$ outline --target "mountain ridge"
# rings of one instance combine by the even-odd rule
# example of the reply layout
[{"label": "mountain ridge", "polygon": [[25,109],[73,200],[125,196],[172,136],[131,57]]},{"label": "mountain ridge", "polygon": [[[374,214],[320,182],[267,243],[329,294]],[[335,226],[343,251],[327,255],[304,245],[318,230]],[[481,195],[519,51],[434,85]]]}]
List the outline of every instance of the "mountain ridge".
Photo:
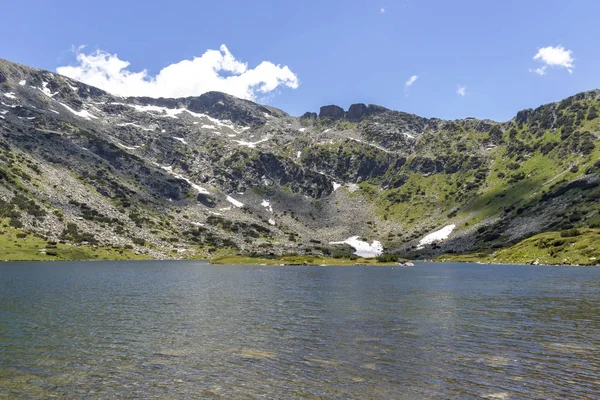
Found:
[{"label": "mountain ridge", "polygon": [[[310,112],[295,118],[281,110],[217,92],[179,99],[120,97],[60,75],[0,60],[0,123],[2,155],[0,188],[1,210],[8,229],[19,230],[65,246],[115,247],[157,258],[209,257],[222,253],[277,255],[292,253],[311,255],[352,254],[350,246],[329,245],[354,236],[383,243],[385,251],[412,257],[430,257],[450,252],[492,251],[495,246],[507,246],[543,231],[595,224],[598,207],[586,201],[579,220],[571,222],[573,196],[594,198],[596,174],[599,90],[583,92],[558,102],[520,111],[511,121],[499,122],[469,118],[453,121],[422,117],[374,105],[354,104],[346,110],[336,105],[322,106],[319,114]],[[427,234],[451,224],[456,226],[447,238],[416,249]],[[542,202],[541,196],[548,196],[574,182],[588,182]],[[525,211],[532,214],[528,227],[517,227]],[[562,211],[550,212],[547,201],[561,203]],[[558,174],[557,187],[544,183]]]}]

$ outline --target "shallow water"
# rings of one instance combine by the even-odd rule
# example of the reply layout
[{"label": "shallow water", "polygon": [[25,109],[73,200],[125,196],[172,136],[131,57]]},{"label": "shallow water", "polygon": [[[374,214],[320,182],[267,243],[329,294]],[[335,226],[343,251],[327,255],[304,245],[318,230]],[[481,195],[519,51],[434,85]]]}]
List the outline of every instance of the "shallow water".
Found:
[{"label": "shallow water", "polygon": [[501,266],[458,264],[418,264],[413,268],[369,267],[292,267],[214,266],[198,262],[124,262],[0,263],[0,398],[236,398],[317,398],[448,399],[597,398],[600,385],[600,268]]}]

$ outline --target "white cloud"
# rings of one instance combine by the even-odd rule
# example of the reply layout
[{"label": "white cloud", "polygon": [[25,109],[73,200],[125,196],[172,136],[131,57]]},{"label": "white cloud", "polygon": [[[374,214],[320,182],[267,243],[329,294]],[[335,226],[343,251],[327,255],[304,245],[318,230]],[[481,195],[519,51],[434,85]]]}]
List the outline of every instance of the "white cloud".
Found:
[{"label": "white cloud", "polygon": [[530,71],[544,76],[548,67],[553,67],[566,68],[571,73],[573,72],[574,64],[573,52],[570,50],[566,50],[563,46],[554,47],[550,46],[539,49],[533,59],[541,62],[545,65]]},{"label": "white cloud", "polygon": [[386,9],[382,7],[380,10],[380,13],[383,14],[386,12]]},{"label": "white cloud", "polygon": [[466,86],[458,84],[457,87],[456,93],[461,96],[463,97],[467,94],[466,90]]},{"label": "white cloud", "polygon": [[419,77],[418,75],[412,75],[405,83],[405,95],[408,96],[408,89],[416,82]]},{"label": "white cloud", "polygon": [[202,56],[172,64],[164,68],[156,76],[151,76],[145,69],[139,72],[133,72],[128,69],[130,63],[118,58],[117,54],[113,54],[100,50],[84,55],[82,46],[75,49],[77,64],[73,66],[64,66],[56,68],[58,73],[100,88],[114,94],[126,96],[177,97],[196,96],[209,91],[221,91],[242,98],[254,100],[259,95],[266,95],[281,86],[297,89],[299,82],[297,76],[286,66],[277,65],[265,60],[255,67],[249,69],[246,63],[239,62],[229,51],[225,45],[221,45],[220,50],[207,50]]},{"label": "white cloud", "polygon": [[413,75],[405,82],[405,86],[408,87],[412,86],[418,78],[418,75]]}]

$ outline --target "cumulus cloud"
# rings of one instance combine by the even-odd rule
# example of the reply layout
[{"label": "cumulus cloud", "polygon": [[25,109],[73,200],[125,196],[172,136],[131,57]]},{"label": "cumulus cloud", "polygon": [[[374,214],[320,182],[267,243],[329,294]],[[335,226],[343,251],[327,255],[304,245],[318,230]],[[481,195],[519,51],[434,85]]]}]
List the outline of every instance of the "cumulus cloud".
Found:
[{"label": "cumulus cloud", "polygon": [[386,9],[382,7],[381,9],[380,7],[380,13],[383,14],[386,12]]},{"label": "cumulus cloud", "polygon": [[466,86],[458,84],[457,86],[456,93],[461,96],[464,97],[466,94]]},{"label": "cumulus cloud", "polygon": [[535,69],[530,69],[531,72],[534,72],[540,75],[545,75],[548,67],[566,68],[570,74],[573,72],[574,64],[573,52],[571,50],[567,50],[562,46],[555,47],[549,46],[548,47],[540,48],[533,58],[533,60],[539,61],[543,63],[542,66]]},{"label": "cumulus cloud", "polygon": [[419,77],[418,75],[412,75],[405,83],[405,94],[407,97],[409,87],[410,87],[416,82]]},{"label": "cumulus cloud", "polygon": [[74,49],[77,61],[76,65],[57,67],[58,73],[97,87],[117,95],[128,96],[177,97],[196,96],[209,91],[221,91],[242,98],[253,100],[260,96],[266,95],[281,87],[297,88],[299,84],[297,76],[286,66],[276,65],[269,61],[263,61],[253,68],[235,58],[225,45],[221,45],[219,50],[207,50],[202,56],[172,64],[164,68],[154,76],[150,75],[146,69],[136,72],[129,70],[130,63],[119,58],[117,54],[113,54],[100,50],[86,54],[81,46]]}]

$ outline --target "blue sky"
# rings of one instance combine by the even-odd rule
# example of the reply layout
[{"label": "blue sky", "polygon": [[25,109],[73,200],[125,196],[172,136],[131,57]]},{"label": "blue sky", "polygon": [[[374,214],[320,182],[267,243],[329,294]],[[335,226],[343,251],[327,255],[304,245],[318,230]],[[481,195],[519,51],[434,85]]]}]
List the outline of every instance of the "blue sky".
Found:
[{"label": "blue sky", "polygon": [[[0,57],[25,64],[54,71],[63,66],[81,66],[73,49],[85,44],[79,55],[88,56],[101,49],[103,57],[88,59],[86,74],[79,69],[63,70],[95,82],[103,71],[97,64],[103,60],[130,62],[126,69],[131,72],[147,71],[147,76],[129,76],[124,84],[116,76],[106,85],[122,92],[145,90],[151,93],[185,94],[218,87],[273,105],[295,115],[318,110],[321,105],[336,104],[346,108],[355,102],[372,103],[425,116],[449,119],[471,117],[509,120],[521,109],[559,100],[575,93],[600,87],[600,47],[597,43],[600,2],[590,0],[570,1],[515,1],[365,0],[285,2],[281,1],[147,1],[143,2],[105,0],[100,2],[30,0],[2,2]],[[208,50],[216,50],[197,63],[199,67],[210,67],[210,62],[233,63],[229,71],[220,71],[226,76],[244,75],[235,81],[223,82],[216,75],[205,79],[188,64],[179,62],[202,56]],[[158,80],[163,84],[151,86],[138,82],[154,78],[164,67],[178,65]],[[265,92],[251,88],[257,78]],[[534,56],[543,48],[551,49],[534,60]],[[224,43],[231,55],[218,51]],[[413,76],[418,76],[408,88],[405,83]]]}]

